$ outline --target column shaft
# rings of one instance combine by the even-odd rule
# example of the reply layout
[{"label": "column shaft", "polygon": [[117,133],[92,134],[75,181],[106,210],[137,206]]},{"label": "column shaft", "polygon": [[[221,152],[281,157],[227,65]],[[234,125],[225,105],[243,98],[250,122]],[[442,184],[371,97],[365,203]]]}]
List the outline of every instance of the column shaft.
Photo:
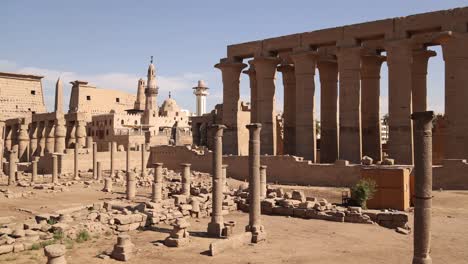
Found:
[{"label": "column shaft", "polygon": [[182,192],[181,194],[186,196],[190,196],[191,177],[191,173],[190,168],[191,164],[187,163],[186,163],[181,164],[181,165],[183,169],[182,176]]},{"label": "column shaft", "polygon": [[222,151],[223,145],[222,141],[224,125],[213,125],[212,127],[214,131],[214,145],[212,163],[213,172],[212,181],[213,204],[212,205],[211,221],[208,225],[208,235],[216,237],[221,237],[224,226],[224,219],[222,213],[223,194],[222,167]]},{"label": "column shaft", "polygon": [[[296,155],[295,147],[295,143],[296,111],[296,83],[295,70],[294,65],[290,64],[284,64],[278,67],[278,71],[282,73],[283,84],[284,90],[284,107],[283,111],[284,127],[284,132],[283,149],[285,154]],[[252,123],[256,123],[253,120]]]},{"label": "column shaft", "polygon": [[261,141],[262,139],[262,145],[261,154],[276,155],[277,145],[276,147],[277,140],[276,129],[275,90],[276,70],[279,59],[275,57],[256,57],[252,60],[252,64],[255,66],[258,92],[257,95],[257,121],[263,125]]},{"label": "column shaft", "polygon": [[79,180],[79,176],[78,163],[79,162],[78,159],[78,155],[79,149],[78,144],[75,144],[74,149],[74,180]]},{"label": "column shaft", "polygon": [[97,143],[93,143],[92,145],[93,151],[92,157],[93,167],[93,179],[97,179],[98,177],[97,159]]},{"label": "column shaft", "polygon": [[320,94],[321,105],[320,116],[320,163],[334,163],[338,158],[338,131],[339,133],[338,124],[338,67],[336,61],[318,61],[317,66],[319,71],[321,87]]},{"label": "column shaft", "polygon": [[468,38],[466,35],[456,35],[442,43],[443,55],[445,63],[445,116],[447,120],[448,132],[445,145],[444,155],[446,159],[468,159],[468,118],[465,116],[468,111]]},{"label": "column shaft", "polygon": [[436,52],[429,50],[422,49],[424,50],[419,50],[413,51],[412,72],[412,94],[413,112],[422,112],[427,110],[427,73],[428,61],[430,57],[436,56]]},{"label": "column shaft", "polygon": [[388,148],[389,156],[395,159],[395,164],[413,164],[413,147],[412,122],[410,118],[412,111],[412,52],[409,45],[405,43],[393,43],[386,47],[387,53],[389,88],[389,137]]},{"label": "column shaft", "polygon": [[360,59],[362,60],[361,67],[361,82],[362,104],[361,112],[362,118],[362,154],[370,157],[376,161],[382,160],[381,134],[380,111],[380,75],[381,65],[385,58],[381,56],[372,54],[373,55],[365,55]]},{"label": "column shaft", "polygon": [[262,165],[261,167],[260,165],[260,198],[262,199],[266,198],[267,192],[267,167],[266,165]]},{"label": "column shaft", "polygon": [[360,163],[362,155],[361,114],[361,97],[360,78],[361,48],[340,48],[337,54],[338,61],[339,81],[339,122],[340,126],[339,139],[339,155],[340,159],[348,160],[353,163]]},{"label": "column shaft", "polygon": [[291,57],[295,65],[295,71],[296,87],[295,94],[296,98],[295,103],[295,114],[296,118],[295,123],[295,155],[300,156],[315,163],[316,161],[316,144],[315,105],[315,73],[317,56],[316,53],[310,52],[302,52],[291,55]]},{"label": "column shaft", "polygon": [[244,128],[238,126],[241,108],[240,101],[240,74],[243,68],[247,66],[246,64],[239,62],[235,62],[225,59],[214,66],[222,71],[223,89],[223,110],[222,123],[227,126],[225,133],[224,148],[224,152],[228,154],[239,155],[245,155],[247,151],[246,149],[247,143],[245,138],[246,132]]},{"label": "column shaft", "polygon": [[251,113],[250,118],[251,122],[258,119],[258,110],[259,112],[258,105],[258,93],[257,84],[256,73],[254,65],[253,66],[251,62],[249,62],[250,66],[247,70],[243,71],[243,73],[248,75],[249,76],[250,88],[250,97]]},{"label": "column shaft", "polygon": [[154,175],[154,180],[152,188],[152,202],[161,202],[163,197],[162,193],[163,187],[163,180],[162,169],[163,163],[156,163],[154,164],[155,168]]},{"label": "column shaft", "polygon": [[54,184],[58,184],[58,156],[54,154],[52,156],[52,183]]},{"label": "column shaft", "polygon": [[255,243],[265,239],[266,234],[263,226],[261,222],[261,211],[260,168],[261,131],[262,125],[258,123],[246,125],[249,130],[249,163],[249,223],[246,227],[246,231],[252,232],[252,242]]},{"label": "column shaft", "polygon": [[147,175],[146,162],[147,164],[146,155],[146,144],[141,144],[141,177],[146,177]]},{"label": "column shaft", "polygon": [[433,262],[430,256],[431,226],[432,188],[432,122],[434,115],[432,111],[427,112],[417,112],[412,115],[415,127],[414,134],[415,162],[414,166],[415,178],[415,189],[414,230],[414,247],[413,264],[429,264]]}]

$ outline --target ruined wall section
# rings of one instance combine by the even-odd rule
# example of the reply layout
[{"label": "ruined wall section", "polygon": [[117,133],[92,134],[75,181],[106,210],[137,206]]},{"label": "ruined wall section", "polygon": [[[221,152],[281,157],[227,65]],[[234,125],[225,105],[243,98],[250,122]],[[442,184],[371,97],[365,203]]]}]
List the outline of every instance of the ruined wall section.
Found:
[{"label": "ruined wall section", "polygon": [[30,75],[0,72],[0,112],[4,120],[12,118],[25,117],[33,113],[43,113],[47,112],[45,104],[41,80],[43,76]]},{"label": "ruined wall section", "polygon": [[125,113],[125,110],[133,109],[136,99],[135,95],[116,90],[99,88],[90,85],[86,82],[76,81],[72,83],[72,89],[69,107],[69,112],[75,112],[75,111],[87,113],[87,122],[91,121],[91,116],[101,114],[106,114],[114,111],[117,113]]}]

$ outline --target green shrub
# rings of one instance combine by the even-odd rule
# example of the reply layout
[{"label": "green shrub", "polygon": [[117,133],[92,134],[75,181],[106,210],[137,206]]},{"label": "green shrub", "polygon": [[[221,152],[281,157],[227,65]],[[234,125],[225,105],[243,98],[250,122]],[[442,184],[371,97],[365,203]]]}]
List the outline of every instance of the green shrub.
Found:
[{"label": "green shrub", "polygon": [[353,201],[364,209],[368,209],[366,204],[367,200],[372,199],[376,191],[377,186],[375,181],[371,179],[361,179],[356,185],[351,188],[351,197]]},{"label": "green shrub", "polygon": [[56,240],[62,240],[64,237],[64,235],[62,231],[57,230],[55,231],[54,231],[53,235],[53,239]]},{"label": "green shrub", "polygon": [[83,230],[79,232],[76,239],[76,242],[81,243],[89,240],[90,239],[90,235],[88,231],[87,230]]},{"label": "green shrub", "polygon": [[57,220],[53,218],[49,218],[51,219],[47,220],[47,222],[50,226],[51,225],[57,224]]},{"label": "green shrub", "polygon": [[41,249],[41,245],[37,243],[36,243],[32,245],[31,250],[37,250]]}]

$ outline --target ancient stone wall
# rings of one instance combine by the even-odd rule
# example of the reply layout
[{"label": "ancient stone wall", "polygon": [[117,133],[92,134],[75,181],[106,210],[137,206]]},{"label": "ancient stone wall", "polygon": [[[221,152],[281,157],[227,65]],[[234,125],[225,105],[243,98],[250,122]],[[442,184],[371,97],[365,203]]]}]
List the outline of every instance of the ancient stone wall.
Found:
[{"label": "ancient stone wall", "polygon": [[12,118],[23,117],[32,113],[42,113],[46,112],[46,107],[44,101],[43,91],[41,82],[42,76],[9,73],[0,72],[0,111],[4,120]]},{"label": "ancient stone wall", "polygon": [[116,90],[106,89],[101,89],[90,85],[86,82],[76,81],[72,83],[73,85],[70,99],[69,110],[72,112],[76,111],[88,113],[88,117],[87,121],[90,121],[92,115],[111,113],[112,110],[119,113],[122,113],[129,109],[133,109],[136,98],[135,95]]}]

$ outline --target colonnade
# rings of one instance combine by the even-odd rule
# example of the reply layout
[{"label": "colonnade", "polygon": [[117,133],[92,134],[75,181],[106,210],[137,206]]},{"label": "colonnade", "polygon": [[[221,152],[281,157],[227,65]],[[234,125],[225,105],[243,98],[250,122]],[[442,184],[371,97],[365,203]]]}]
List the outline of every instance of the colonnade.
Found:
[{"label": "colonnade", "polygon": [[[376,160],[382,160],[380,104],[380,75],[382,63],[386,61],[388,66],[389,106],[389,130],[388,155],[399,164],[413,164],[413,125],[410,117],[413,112],[427,110],[427,88],[426,83],[428,59],[435,56],[435,52],[427,49],[428,45],[441,45],[445,64],[445,115],[448,121],[448,134],[445,154],[445,158],[468,158],[468,103],[467,85],[468,81],[468,34],[449,33],[435,35],[430,41],[411,39],[388,41],[382,40],[378,46],[366,45],[365,42],[352,45],[338,44],[330,48],[291,49],[287,52],[270,51],[265,55],[256,55],[248,62],[250,67],[243,72],[250,78],[251,104],[251,122],[262,123],[261,141],[261,154],[277,155],[276,134],[275,83],[277,72],[281,72],[284,89],[284,153],[303,157],[313,162],[332,163],[338,159],[344,159],[354,163],[359,163],[364,154]],[[225,134],[225,153],[238,154],[242,135],[239,126],[239,81],[242,70],[248,66],[239,58],[225,58],[216,67],[222,71],[223,83],[223,122],[227,127]],[[315,114],[315,74],[318,68],[320,85],[320,118]],[[321,120],[320,160],[317,159],[316,129],[314,120]]]}]

